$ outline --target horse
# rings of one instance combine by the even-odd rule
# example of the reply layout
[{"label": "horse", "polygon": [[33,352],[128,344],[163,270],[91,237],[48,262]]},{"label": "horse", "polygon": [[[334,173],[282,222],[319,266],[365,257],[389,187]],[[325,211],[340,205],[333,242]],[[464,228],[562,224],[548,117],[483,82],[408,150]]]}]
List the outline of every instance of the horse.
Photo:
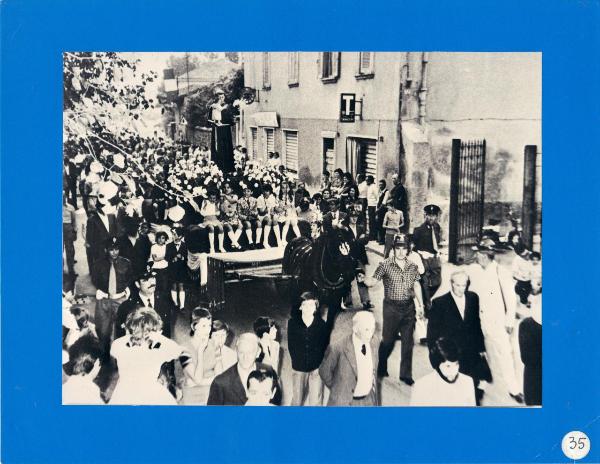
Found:
[{"label": "horse", "polygon": [[327,305],[327,324],[330,330],[333,328],[334,320],[341,308],[342,299],[348,292],[355,275],[356,262],[350,253],[350,246],[352,239],[351,233],[343,228],[331,228],[313,240],[304,236],[298,237],[289,242],[285,249],[282,264],[283,274],[291,279],[290,290],[293,311],[299,307],[300,295],[307,291],[313,292],[320,302],[320,306]]}]

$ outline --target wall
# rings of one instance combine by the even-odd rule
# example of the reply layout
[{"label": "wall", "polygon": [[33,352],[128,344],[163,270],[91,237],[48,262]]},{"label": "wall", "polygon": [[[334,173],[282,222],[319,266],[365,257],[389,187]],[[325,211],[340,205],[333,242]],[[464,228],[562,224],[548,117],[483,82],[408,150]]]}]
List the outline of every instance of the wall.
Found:
[{"label": "wall", "polygon": [[[378,177],[389,177],[398,168],[398,149],[396,131],[398,112],[399,71],[402,63],[400,53],[376,53],[374,59],[374,78],[361,80],[356,78],[359,65],[359,52],[342,52],[339,79],[334,83],[323,83],[319,77],[319,52],[300,52],[299,57],[299,85],[294,87],[288,86],[288,52],[274,52],[269,54],[271,67],[271,89],[266,91],[262,87],[262,53],[244,53],[245,85],[259,90],[259,102],[245,107],[246,138],[250,141],[251,113],[267,111],[277,111],[280,128],[275,134],[275,149],[283,155],[281,139],[281,129],[298,129],[299,153],[299,171],[305,176],[304,180],[318,184],[323,163],[322,144],[322,131],[330,131],[338,134],[335,139],[336,166],[346,170],[346,139],[349,135],[378,138]],[[363,99],[363,119],[352,123],[339,123],[340,93],[356,93],[357,99]],[[259,128],[259,148],[264,146],[264,131]]]}]

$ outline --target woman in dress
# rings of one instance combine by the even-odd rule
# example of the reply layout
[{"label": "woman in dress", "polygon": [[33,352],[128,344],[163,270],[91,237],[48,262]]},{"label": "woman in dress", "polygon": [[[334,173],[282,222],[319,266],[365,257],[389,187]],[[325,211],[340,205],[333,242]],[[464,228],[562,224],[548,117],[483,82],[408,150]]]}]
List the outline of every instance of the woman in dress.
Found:
[{"label": "woman in dress", "polygon": [[171,285],[171,297],[173,301],[180,309],[184,309],[185,305],[185,285],[190,281],[186,267],[187,253],[187,246],[184,237],[184,229],[179,226],[173,228],[173,241],[167,245],[167,259],[169,263],[168,271]]},{"label": "woman in dress", "polygon": [[168,289],[168,272],[169,262],[167,259],[167,243],[168,237],[167,233],[163,231],[156,232],[155,239],[156,243],[151,246],[150,259],[152,262],[152,269],[156,271],[157,277],[157,290],[162,292]]},{"label": "woman in dress", "polygon": [[241,250],[239,239],[242,233],[242,226],[237,209],[238,197],[233,191],[230,182],[223,183],[223,192],[221,206],[221,219],[224,230],[227,234],[231,242],[231,245],[234,250]]},{"label": "woman in dress", "polygon": [[330,189],[333,195],[337,195],[341,193],[344,184],[343,177],[343,173],[342,169],[338,168],[334,170],[333,176],[331,181],[331,185]]},{"label": "woman in dress", "polygon": [[143,307],[135,310],[128,315],[125,324],[127,334],[115,340],[111,347],[111,355],[117,362],[119,377],[117,384],[110,400],[110,404],[125,405],[173,405],[177,404],[175,399],[166,386],[159,382],[159,376],[163,364],[179,359],[184,369],[189,363],[190,357],[180,345],[161,334],[162,326],[161,317],[152,309]]}]

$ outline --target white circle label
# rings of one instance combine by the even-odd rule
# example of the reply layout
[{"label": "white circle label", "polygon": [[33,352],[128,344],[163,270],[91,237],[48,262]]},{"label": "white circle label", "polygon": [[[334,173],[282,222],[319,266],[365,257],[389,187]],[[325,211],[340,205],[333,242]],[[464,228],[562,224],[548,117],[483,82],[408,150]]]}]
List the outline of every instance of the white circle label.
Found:
[{"label": "white circle label", "polygon": [[561,445],[564,455],[569,458],[575,460],[580,460],[587,456],[591,448],[590,438],[584,433],[580,431],[571,431],[564,436]]}]

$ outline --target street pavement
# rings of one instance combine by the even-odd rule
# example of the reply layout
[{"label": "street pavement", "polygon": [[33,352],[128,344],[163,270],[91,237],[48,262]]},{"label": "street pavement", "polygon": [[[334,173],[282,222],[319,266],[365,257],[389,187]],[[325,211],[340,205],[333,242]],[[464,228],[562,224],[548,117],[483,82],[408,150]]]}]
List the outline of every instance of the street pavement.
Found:
[{"label": "street pavement", "polygon": [[[224,309],[213,316],[223,320],[233,329],[228,344],[232,346],[234,338],[241,333],[251,331],[254,320],[260,316],[268,316],[274,318],[280,330],[281,346],[285,349],[280,376],[283,390],[283,405],[291,405],[292,379],[291,361],[287,349],[287,322],[291,313],[285,289],[273,281],[247,281],[227,285],[226,290],[227,303]],[[380,393],[382,406],[405,406],[409,404],[411,388],[399,381],[400,342],[398,339],[388,362],[389,377],[382,380]],[[95,290],[89,277],[83,240],[80,235],[75,243],[76,255],[76,271],[79,275],[76,282],[75,293],[91,295],[86,305],[93,319],[95,304]],[[489,386],[484,397],[483,406],[519,406],[508,394],[506,386],[500,378]],[[413,378],[416,380],[432,371],[426,347],[420,345],[417,340],[413,354]],[[187,307],[177,315],[173,339],[183,344],[189,337],[191,307]],[[353,310],[346,310],[338,315],[332,336],[333,340],[351,332]],[[378,285],[370,289],[377,327],[377,332],[381,336],[382,316],[383,286]],[[368,256],[367,275],[372,275],[377,265],[383,258],[383,247],[372,241],[367,248]],[[442,285],[437,294],[441,295],[449,290],[449,277],[455,266],[444,262],[442,269]],[[501,264],[506,265],[509,259],[500,257]],[[111,388],[117,380],[113,378]]]}]

